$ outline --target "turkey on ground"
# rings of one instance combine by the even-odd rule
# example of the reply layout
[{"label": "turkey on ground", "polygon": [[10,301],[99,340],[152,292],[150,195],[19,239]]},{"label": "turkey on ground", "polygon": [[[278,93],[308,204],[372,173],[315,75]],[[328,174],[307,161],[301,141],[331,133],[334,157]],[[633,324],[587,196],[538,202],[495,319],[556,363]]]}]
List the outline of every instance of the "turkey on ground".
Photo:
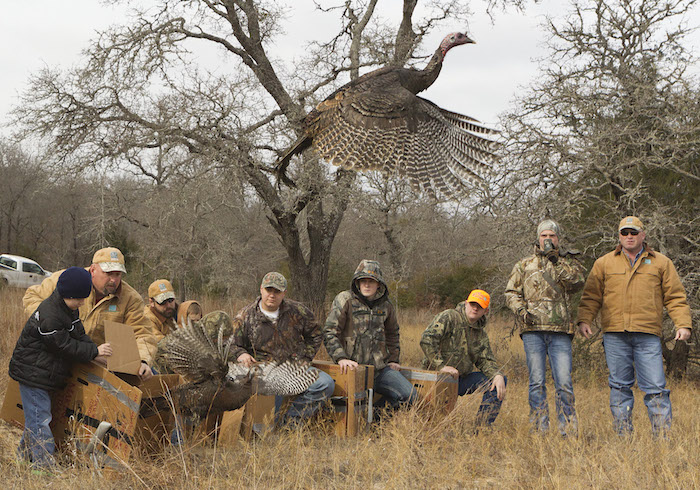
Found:
[{"label": "turkey on ground", "polygon": [[242,407],[253,394],[291,396],[304,392],[318,377],[316,370],[309,370],[309,363],[291,360],[280,362],[265,362],[257,363],[248,368],[229,359],[230,341],[223,340],[223,330],[219,331],[218,339],[214,340],[208,335],[200,321],[175,330],[163,340],[162,355],[165,362],[171,370],[184,376],[188,382],[178,387],[174,392],[175,402],[183,415],[203,419],[207,414],[233,410]]},{"label": "turkey on ground", "polygon": [[445,37],[424,70],[389,66],[372,71],[341,87],[319,104],[302,120],[303,135],[287,150],[278,163],[278,172],[289,183],[284,173],[292,157],[312,146],[322,159],[347,169],[360,170],[376,169],[407,176],[414,189],[427,191],[433,197],[437,194],[450,198],[468,194],[468,184],[480,183],[484,174],[488,173],[495,158],[496,142],[486,135],[495,135],[497,131],[487,128],[473,118],[443,109],[416,94],[430,87],[439,75],[445,55],[452,47],[473,42],[465,33],[453,33]]}]

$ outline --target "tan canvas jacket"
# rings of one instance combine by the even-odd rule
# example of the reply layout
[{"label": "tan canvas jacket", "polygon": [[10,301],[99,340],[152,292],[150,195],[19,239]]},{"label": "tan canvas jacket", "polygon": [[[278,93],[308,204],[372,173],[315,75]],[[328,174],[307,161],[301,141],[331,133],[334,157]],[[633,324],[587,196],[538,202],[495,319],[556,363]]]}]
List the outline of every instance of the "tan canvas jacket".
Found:
[{"label": "tan canvas jacket", "polygon": [[578,322],[592,323],[600,311],[601,317],[601,325],[604,332],[634,332],[647,333],[662,336],[663,309],[666,309],[676,328],[691,328],[691,314],[683,285],[671,260],[662,254],[647,248],[641,255],[633,267],[619,245],[615,250],[596,260],[584,287],[578,310]]},{"label": "tan canvas jacket", "polygon": [[[168,334],[176,329],[175,321],[171,318],[167,319],[163,317],[151,308],[150,305],[145,305],[143,310],[144,316],[151,324],[152,332],[156,340],[156,344]],[[157,349],[154,345],[152,353],[152,359],[155,355]]]},{"label": "tan canvas jacket", "polygon": [[[133,327],[141,359],[151,365],[157,342],[153,334],[150,322],[143,315],[144,303],[138,292],[122,280],[119,288],[116,293],[105,297],[96,303],[95,292],[94,288],[79,311],[79,316],[87,333],[98,346],[105,342],[104,324],[106,320],[123,323]],[[44,299],[51,295],[57,284],[59,276],[64,271],[60,270],[47,277],[41,284],[29,287],[26,291],[23,300],[25,314],[28,318]]]}]

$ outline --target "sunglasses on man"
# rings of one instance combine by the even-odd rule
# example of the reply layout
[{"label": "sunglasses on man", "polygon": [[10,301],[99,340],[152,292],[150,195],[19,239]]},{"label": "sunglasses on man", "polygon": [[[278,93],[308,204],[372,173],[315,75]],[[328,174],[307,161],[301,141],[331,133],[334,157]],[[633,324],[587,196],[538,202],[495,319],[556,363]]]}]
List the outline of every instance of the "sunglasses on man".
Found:
[{"label": "sunglasses on man", "polygon": [[620,235],[625,236],[629,235],[630,234],[633,236],[637,236],[639,233],[640,232],[636,230],[632,230],[624,229],[620,231]]}]

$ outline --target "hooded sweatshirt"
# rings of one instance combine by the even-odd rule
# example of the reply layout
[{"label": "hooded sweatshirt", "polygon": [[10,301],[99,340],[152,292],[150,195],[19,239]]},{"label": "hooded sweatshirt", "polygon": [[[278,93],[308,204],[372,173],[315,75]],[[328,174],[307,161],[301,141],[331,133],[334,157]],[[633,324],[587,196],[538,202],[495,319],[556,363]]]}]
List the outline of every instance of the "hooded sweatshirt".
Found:
[{"label": "hooded sweatshirt", "polygon": [[[365,365],[372,365],[378,370],[383,369],[389,363],[399,363],[400,352],[399,327],[395,311],[388,297],[388,289],[378,262],[371,260],[363,260],[358,266],[353,277],[350,289],[339,293],[334,300],[323,330],[324,343],[329,354],[335,363],[343,359],[349,359]],[[360,293],[359,279],[368,278],[376,280],[379,284],[377,292],[371,297],[367,298]]]}]

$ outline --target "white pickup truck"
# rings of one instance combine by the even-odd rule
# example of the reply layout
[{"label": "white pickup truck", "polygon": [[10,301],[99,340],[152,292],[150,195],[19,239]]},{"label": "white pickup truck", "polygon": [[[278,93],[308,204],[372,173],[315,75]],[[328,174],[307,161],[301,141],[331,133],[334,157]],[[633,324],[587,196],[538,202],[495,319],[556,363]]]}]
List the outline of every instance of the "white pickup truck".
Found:
[{"label": "white pickup truck", "polygon": [[32,260],[24,257],[7,254],[0,254],[0,287],[7,286],[26,288],[33,285],[41,283],[45,278],[51,275],[51,272],[44,270],[39,264]]}]

